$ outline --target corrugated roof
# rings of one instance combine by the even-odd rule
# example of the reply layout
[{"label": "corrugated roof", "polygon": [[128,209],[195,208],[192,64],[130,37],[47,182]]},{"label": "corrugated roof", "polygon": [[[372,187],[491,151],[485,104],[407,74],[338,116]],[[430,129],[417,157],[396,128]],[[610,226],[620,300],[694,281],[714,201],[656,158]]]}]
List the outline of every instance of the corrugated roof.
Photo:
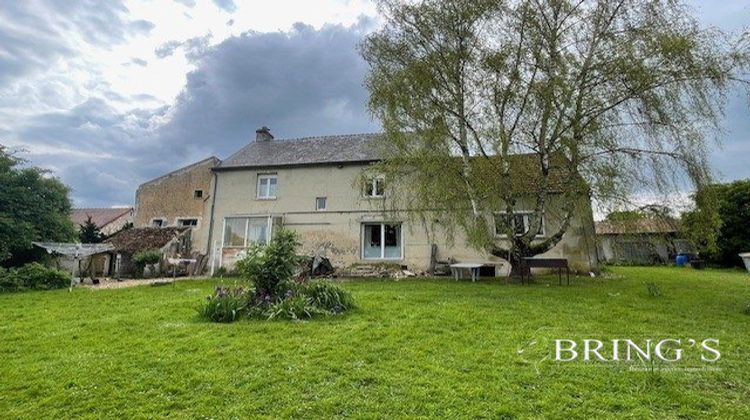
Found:
[{"label": "corrugated roof", "polygon": [[81,208],[73,209],[70,217],[76,227],[85,223],[89,216],[91,217],[92,221],[100,230],[110,223],[133,211],[132,206],[127,208]]},{"label": "corrugated roof", "polygon": [[159,249],[167,245],[170,241],[190,228],[170,227],[157,228],[153,227],[145,227],[143,228],[131,228],[122,231],[104,242],[111,243],[114,247],[116,252],[120,252],[126,254],[133,254],[139,251],[153,249]]},{"label": "corrugated roof", "polygon": [[294,139],[275,139],[267,141],[253,141],[222,162],[216,169],[223,169],[253,167],[291,166],[304,165],[346,163],[375,161],[379,159],[375,144],[381,134],[349,134],[345,135],[310,137]]},{"label": "corrugated roof", "polygon": [[603,235],[628,234],[654,234],[673,233],[679,230],[678,221],[659,218],[647,218],[629,221],[606,221],[596,222],[595,226],[596,234]]}]

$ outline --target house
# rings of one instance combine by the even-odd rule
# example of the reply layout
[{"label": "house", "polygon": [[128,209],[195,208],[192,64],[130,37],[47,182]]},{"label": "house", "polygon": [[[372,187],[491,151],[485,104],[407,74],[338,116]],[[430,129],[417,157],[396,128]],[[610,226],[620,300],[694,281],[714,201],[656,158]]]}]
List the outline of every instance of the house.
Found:
[{"label": "house", "polygon": [[84,224],[90,216],[92,221],[99,229],[103,235],[108,236],[122,229],[127,225],[133,223],[134,209],[131,207],[126,207],[122,208],[79,208],[73,209],[70,218],[77,228]]},{"label": "house", "polygon": [[689,241],[680,237],[678,223],[675,219],[655,217],[646,217],[641,219],[617,221],[603,221],[595,223],[599,256],[601,261],[609,263],[643,264],[666,263],[673,260],[676,254],[684,252],[693,252],[693,248]]},{"label": "house", "polygon": [[149,227],[133,228],[122,231],[105,241],[115,247],[109,254],[115,258],[111,258],[110,272],[115,278],[128,277],[134,273],[135,268],[133,257],[137,252],[148,250],[159,250],[165,258],[178,255],[183,256],[189,254],[191,247],[191,229],[187,227]]},{"label": "house", "polygon": [[[327,256],[336,267],[345,267],[357,263],[389,262],[417,271],[427,270],[435,259],[467,261],[502,261],[495,257],[467,247],[464,238],[458,237],[449,242],[438,221],[436,229],[425,228],[422,224],[410,222],[403,212],[387,212],[382,202],[388,198],[382,178],[374,177],[363,186],[359,181],[361,173],[379,159],[376,145],[381,135],[374,134],[337,135],[284,140],[276,140],[267,128],[257,130],[256,139],[214,167],[213,203],[208,232],[210,267],[214,270],[221,266],[231,269],[244,248],[254,242],[268,242],[274,229],[283,226],[300,233],[303,254]],[[576,205],[578,209],[569,229],[560,242],[543,256],[567,257],[573,268],[582,271],[595,270],[597,262],[592,211],[589,196],[581,196]],[[560,222],[551,210],[539,234],[553,231]],[[520,206],[513,217],[528,227],[529,210]]]},{"label": "house", "polygon": [[175,227],[191,229],[191,242],[193,253],[207,254],[210,207],[212,203],[213,177],[212,168],[220,164],[220,160],[212,156],[141,184],[136,191],[134,224],[136,228],[154,227]]}]

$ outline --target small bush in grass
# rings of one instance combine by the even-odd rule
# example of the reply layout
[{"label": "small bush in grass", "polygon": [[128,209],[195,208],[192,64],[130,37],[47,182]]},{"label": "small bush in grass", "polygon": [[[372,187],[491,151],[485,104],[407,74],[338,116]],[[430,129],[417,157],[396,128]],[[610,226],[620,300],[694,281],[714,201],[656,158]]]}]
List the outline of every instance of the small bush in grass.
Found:
[{"label": "small bush in grass", "polygon": [[334,314],[341,313],[354,308],[354,300],[349,292],[330,282],[324,281],[312,281],[301,286],[301,293],[307,296],[313,306]]},{"label": "small bush in grass", "polygon": [[661,289],[656,283],[652,282],[648,282],[646,284],[647,291],[650,297],[661,297],[662,293]]},{"label": "small bush in grass", "polygon": [[201,309],[202,316],[216,322],[231,322],[241,315],[271,319],[306,319],[318,315],[333,315],[342,313],[354,307],[353,298],[348,292],[329,282],[317,281],[306,283],[296,283],[292,280],[300,258],[295,254],[298,243],[295,232],[282,229],[277,231],[269,245],[256,245],[248,249],[247,255],[237,263],[237,271],[240,275],[253,283],[254,288],[244,293],[244,300],[234,298],[234,293],[224,292],[220,297],[218,290]]},{"label": "small bush in grass", "polygon": [[263,313],[268,319],[280,318],[285,319],[290,319],[294,320],[311,318],[312,316],[320,311],[310,303],[309,299],[302,295],[294,295],[292,296],[286,297],[270,305]]},{"label": "small bush in grass", "polygon": [[233,287],[218,286],[215,290],[214,294],[208,297],[206,302],[199,308],[199,312],[202,317],[213,322],[227,323],[235,321],[245,314],[247,309],[251,292],[244,288],[240,287]]},{"label": "small bush in grass", "polygon": [[750,315],[750,302],[748,302],[743,311],[745,315]]},{"label": "small bush in grass", "polygon": [[276,298],[285,291],[284,283],[291,281],[298,265],[299,258],[296,253],[296,249],[299,245],[296,234],[291,230],[281,229],[276,232],[268,245],[255,244],[248,248],[247,255],[237,263],[236,270],[241,276],[250,280],[253,284],[257,293],[261,295],[269,295]]}]

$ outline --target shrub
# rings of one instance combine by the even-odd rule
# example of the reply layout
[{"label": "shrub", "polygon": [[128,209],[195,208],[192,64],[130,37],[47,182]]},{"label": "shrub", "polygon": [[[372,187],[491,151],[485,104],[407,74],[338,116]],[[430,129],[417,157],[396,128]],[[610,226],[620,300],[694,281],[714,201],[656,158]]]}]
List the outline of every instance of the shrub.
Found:
[{"label": "shrub", "polygon": [[329,282],[318,281],[300,284],[292,281],[300,259],[296,254],[297,235],[293,232],[282,229],[276,232],[270,244],[253,246],[247,250],[247,255],[238,262],[236,268],[239,274],[253,283],[253,290],[218,288],[200,310],[202,317],[217,322],[232,322],[242,315],[272,319],[277,318],[298,320],[310,318],[316,315],[330,315],[339,314],[354,307],[354,301],[348,292]]},{"label": "shrub", "polygon": [[232,322],[240,318],[245,312],[248,306],[250,291],[240,287],[232,288],[221,286],[217,286],[213,295],[209,296],[203,306],[199,308],[199,314],[204,318],[214,322],[227,323]]},{"label": "shrub", "polygon": [[236,270],[241,276],[249,279],[253,284],[257,294],[276,297],[285,291],[284,284],[292,279],[298,264],[298,258],[296,254],[296,249],[299,244],[295,232],[280,228],[275,234],[269,245],[253,245],[247,251],[247,255],[237,263]]},{"label": "shrub", "polygon": [[71,277],[69,273],[61,270],[46,267],[38,263],[30,263],[16,269],[6,270],[0,270],[0,291],[16,291],[30,289],[39,289],[43,290],[64,288],[70,285]]},{"label": "shrub", "polygon": [[279,318],[291,319],[295,320],[300,319],[310,318],[315,314],[320,312],[317,308],[310,304],[309,300],[305,296],[297,294],[292,296],[286,297],[269,306],[264,312],[268,319]]},{"label": "shrub", "polygon": [[354,308],[354,300],[349,292],[330,282],[322,281],[314,281],[305,284],[302,288],[301,293],[308,297],[312,305],[318,308],[334,314],[341,313]]},{"label": "shrub", "polygon": [[648,282],[646,284],[647,291],[650,297],[660,297],[662,296],[662,292],[660,288],[656,283],[652,282]]},{"label": "shrub", "polygon": [[143,273],[144,269],[146,266],[158,264],[161,260],[162,256],[159,250],[153,249],[146,250],[140,251],[134,254],[132,259],[138,270],[141,276]]}]

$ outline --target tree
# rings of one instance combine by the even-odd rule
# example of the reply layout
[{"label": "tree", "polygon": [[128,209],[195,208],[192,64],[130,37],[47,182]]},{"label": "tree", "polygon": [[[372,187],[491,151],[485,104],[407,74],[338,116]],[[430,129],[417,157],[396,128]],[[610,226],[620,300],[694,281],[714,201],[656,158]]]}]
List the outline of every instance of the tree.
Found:
[{"label": "tree", "polygon": [[[381,0],[378,7],[386,24],[362,43],[363,56],[371,68],[366,83],[370,93],[369,107],[385,128],[384,160],[371,169],[392,182],[410,186],[404,194],[393,188],[388,206],[410,209],[409,216],[423,221],[439,219],[446,230],[462,229],[470,245],[509,259],[515,268],[520,258],[547,251],[560,241],[575,214],[581,211],[580,198],[590,196],[604,203],[620,204],[634,192],[667,192],[690,184],[700,186],[711,180],[706,160],[706,127],[716,127],[727,89],[735,82],[748,86],[736,76],[750,67],[747,40],[734,41],[729,34],[702,29],[679,1],[641,0],[425,0],[413,2]],[[531,213],[529,229],[519,235],[512,217],[493,220],[492,212],[516,210],[523,205]],[[554,216],[558,221],[543,239],[536,236],[546,216]],[[505,233],[507,240],[498,239],[494,229]]]},{"label": "tree", "polygon": [[92,220],[91,216],[88,216],[86,221],[80,225],[79,234],[79,239],[81,243],[98,243],[102,242],[105,238],[103,234],[101,233],[99,228]]},{"label": "tree", "polygon": [[35,167],[22,167],[25,161],[15,156],[0,144],[0,264],[7,266],[19,265],[37,257],[32,248],[32,241],[70,241],[76,237],[74,225],[69,218],[71,206],[68,196],[69,188],[57,179],[49,176],[48,171]]},{"label": "tree", "polygon": [[683,215],[683,224],[686,236],[695,242],[703,257],[711,262],[725,266],[742,266],[742,261],[737,254],[750,251],[750,226],[748,222],[750,218],[750,180],[741,180],[726,184],[715,184],[703,189],[693,196],[696,204],[695,209]]}]

